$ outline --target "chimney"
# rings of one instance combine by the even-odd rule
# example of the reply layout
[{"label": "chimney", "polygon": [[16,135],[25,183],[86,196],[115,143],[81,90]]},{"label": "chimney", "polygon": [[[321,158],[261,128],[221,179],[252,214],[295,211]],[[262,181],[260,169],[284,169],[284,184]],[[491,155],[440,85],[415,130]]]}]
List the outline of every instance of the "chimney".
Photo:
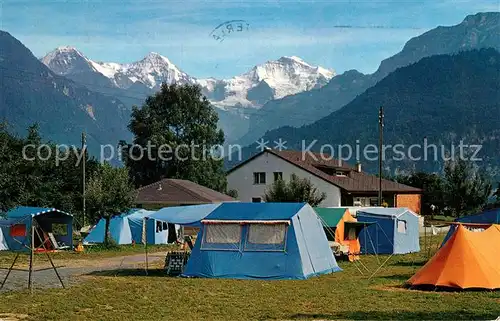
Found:
[{"label": "chimney", "polygon": [[362,163],[358,162],[356,164],[356,172],[361,173],[361,164]]}]

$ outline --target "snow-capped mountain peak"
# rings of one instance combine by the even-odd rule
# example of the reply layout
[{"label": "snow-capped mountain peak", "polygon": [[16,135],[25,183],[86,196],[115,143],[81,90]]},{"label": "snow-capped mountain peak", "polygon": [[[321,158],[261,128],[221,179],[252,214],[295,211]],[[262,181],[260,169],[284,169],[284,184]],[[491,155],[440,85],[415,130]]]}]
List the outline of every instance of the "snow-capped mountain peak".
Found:
[{"label": "snow-capped mountain peak", "polygon": [[[327,83],[335,74],[334,70],[329,70],[322,67],[310,65],[300,58],[295,56],[285,56],[276,60],[272,60],[256,66],[248,72],[228,80],[220,81],[224,84],[224,88],[226,95],[222,101],[217,101],[215,105],[224,106],[239,105],[258,108],[268,100],[277,99],[304,91],[321,87]],[[221,86],[219,83],[219,91]]]},{"label": "snow-capped mountain peak", "polygon": [[88,82],[88,76],[94,73],[101,77],[109,79],[110,83],[119,88],[128,89],[135,84],[149,90],[157,91],[162,83],[197,84],[201,86],[204,94],[217,106],[223,108],[237,106],[259,108],[267,101],[324,86],[335,74],[334,71],[318,66],[313,66],[297,56],[284,56],[276,60],[271,60],[254,67],[247,72],[229,79],[218,80],[214,78],[198,79],[185,73],[166,57],[156,52],[150,52],[141,60],[126,64],[94,61],[86,57],[74,47],[64,46],[54,50],[40,60],[58,74],[68,76],[73,79],[77,79],[79,75],[85,74]]},{"label": "snow-capped mountain peak", "polygon": [[51,52],[41,59],[42,63],[46,65],[54,72],[60,75],[68,75],[66,74],[88,71],[95,71],[89,59],[88,59],[79,51],[75,48],[70,46],[63,46],[57,48]]}]

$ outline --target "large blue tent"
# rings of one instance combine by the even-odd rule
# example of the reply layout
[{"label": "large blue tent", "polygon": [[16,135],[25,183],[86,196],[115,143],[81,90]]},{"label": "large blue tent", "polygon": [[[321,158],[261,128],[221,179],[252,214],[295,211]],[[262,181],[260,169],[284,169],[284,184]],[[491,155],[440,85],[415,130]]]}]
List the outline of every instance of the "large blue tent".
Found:
[{"label": "large blue tent", "polygon": [[[148,218],[148,216],[156,212],[142,209],[134,209],[114,217],[110,221],[109,231],[112,239],[118,244],[143,243],[143,233],[146,237],[146,242],[149,244],[164,244],[168,243],[168,231],[169,231],[167,223]],[[91,230],[84,240],[84,244],[95,243],[103,243],[105,234],[105,220],[101,219]]]},{"label": "large blue tent", "polygon": [[[487,225],[494,224],[500,224],[500,208],[493,209],[487,210],[477,214],[465,216],[460,218],[455,219],[455,222],[463,223],[467,228],[467,223],[472,224],[470,227],[474,227],[474,224],[483,224]],[[453,235],[457,225],[451,225],[449,230],[442,243],[441,246],[445,244],[448,239]]]},{"label": "large blue tent", "polygon": [[[31,246],[31,234],[34,233],[33,244],[36,248],[50,247],[54,247],[49,238],[49,234],[53,236],[58,246],[72,248],[73,244],[72,239],[73,228],[72,227],[73,219],[72,215],[54,208],[30,207],[24,206],[20,206],[8,211],[5,219],[0,220],[0,227],[2,231],[0,243],[2,244],[1,249],[7,249],[15,251],[23,250],[27,251]],[[34,225],[35,229],[31,230]]]},{"label": "large blue tent", "polygon": [[[231,278],[242,279],[305,279],[312,276],[340,271],[324,233],[322,224],[312,207],[304,203],[223,203],[217,206],[205,207],[188,206],[184,209],[170,210],[169,220],[174,223],[197,224],[201,227],[195,244],[188,262],[182,275],[188,277]],[[182,214],[185,209],[191,214],[189,219],[182,218]]]},{"label": "large blue tent", "polygon": [[406,208],[373,208],[361,210],[357,212],[357,218],[358,222],[368,223],[359,236],[361,252],[367,254],[403,254],[416,252],[420,252],[419,237],[419,220],[418,215]]}]

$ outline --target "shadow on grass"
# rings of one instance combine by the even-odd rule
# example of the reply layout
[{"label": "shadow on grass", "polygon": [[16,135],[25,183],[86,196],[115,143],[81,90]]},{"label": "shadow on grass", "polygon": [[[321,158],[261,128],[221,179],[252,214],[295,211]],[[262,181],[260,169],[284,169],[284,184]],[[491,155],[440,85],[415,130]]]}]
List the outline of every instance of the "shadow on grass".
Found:
[{"label": "shadow on grass", "polygon": [[138,269],[118,269],[112,270],[94,271],[85,275],[94,276],[145,276],[156,277],[160,276],[165,277],[171,277],[166,274],[165,269],[148,269],[147,272],[144,268]]},{"label": "shadow on grass", "polygon": [[399,261],[391,263],[390,265],[393,266],[412,267],[413,266],[417,267],[425,265],[427,262],[427,260],[416,260],[414,261]]},{"label": "shadow on grass", "polygon": [[383,275],[379,276],[378,277],[378,278],[390,280],[396,280],[400,281],[404,283],[404,282],[409,279],[414,275],[410,273],[411,274],[404,273],[406,274]]},{"label": "shadow on grass", "polygon": [[474,313],[463,311],[449,311],[433,312],[433,313],[425,311],[347,311],[343,312],[330,314],[299,314],[291,315],[289,318],[293,320],[321,319],[326,320],[394,320],[495,320],[498,316],[493,313],[482,312]]}]

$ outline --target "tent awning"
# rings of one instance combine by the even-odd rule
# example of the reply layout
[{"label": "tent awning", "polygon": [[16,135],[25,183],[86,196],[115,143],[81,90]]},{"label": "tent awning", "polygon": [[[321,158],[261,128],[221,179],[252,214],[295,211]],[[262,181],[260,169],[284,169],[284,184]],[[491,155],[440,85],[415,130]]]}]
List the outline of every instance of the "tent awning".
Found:
[{"label": "tent awning", "polygon": [[199,226],[200,222],[222,204],[203,204],[201,205],[193,205],[185,206],[167,207],[163,208],[154,213],[146,216],[147,218],[154,219],[171,223],[175,224],[193,226]]},{"label": "tent awning", "polygon": [[288,220],[210,220],[206,219],[208,220],[202,220],[201,223],[206,224],[285,224],[290,225],[290,221]]}]

